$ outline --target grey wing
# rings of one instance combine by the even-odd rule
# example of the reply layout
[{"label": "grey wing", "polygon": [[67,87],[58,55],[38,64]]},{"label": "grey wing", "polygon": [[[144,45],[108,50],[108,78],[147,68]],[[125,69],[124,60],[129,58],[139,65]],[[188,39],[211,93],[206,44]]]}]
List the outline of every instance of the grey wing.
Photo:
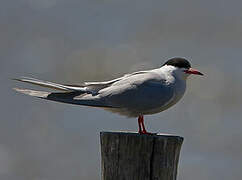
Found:
[{"label": "grey wing", "polygon": [[140,113],[147,113],[153,111],[158,108],[159,109],[167,104],[173,99],[174,95],[174,91],[172,86],[165,84],[160,77],[155,74],[152,73],[148,74],[136,75],[113,84],[113,85],[100,91],[100,95],[109,106],[118,107],[122,109],[128,113],[130,113],[130,116],[136,115]]},{"label": "grey wing", "polygon": [[13,79],[22,82],[23,82],[36,85],[53,89],[57,90],[66,91],[76,91],[88,93],[95,93],[99,90],[103,88],[107,87],[113,83],[119,80],[120,78],[109,81],[99,82],[86,82],[80,85],[72,85],[62,84],[50,82],[28,77],[23,77],[19,78]]},{"label": "grey wing", "polygon": [[149,72],[150,71],[137,71],[139,72],[135,72],[130,74],[126,74],[123,76],[119,78],[114,79],[109,81],[97,82],[85,82],[83,83],[83,87],[85,87],[87,91],[88,91],[95,95],[95,94],[99,94],[99,91],[103,89],[107,88],[113,85],[113,84],[121,82],[122,83],[124,79],[127,79],[133,76],[140,74],[145,74]]},{"label": "grey wing", "polygon": [[19,81],[50,88],[52,89],[64,91],[65,92],[51,92],[39,91],[27,89],[14,88],[16,91],[32,96],[44,99],[61,102],[72,104],[91,106],[100,107],[110,107],[115,108],[115,107],[108,105],[99,95],[99,91],[106,88],[110,87],[113,84],[119,81],[121,81],[125,78],[132,76],[134,74],[141,74],[145,72],[143,71],[139,72],[138,72],[131,74],[125,75],[122,77],[113,80],[101,82],[87,82],[81,85],[71,85],[59,84],[51,82],[25,77],[17,79],[14,79]]}]

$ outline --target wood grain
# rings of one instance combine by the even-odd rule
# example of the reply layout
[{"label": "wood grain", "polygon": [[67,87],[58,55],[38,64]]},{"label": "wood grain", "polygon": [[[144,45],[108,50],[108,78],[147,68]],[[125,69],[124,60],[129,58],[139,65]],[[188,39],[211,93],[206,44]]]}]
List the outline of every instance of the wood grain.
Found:
[{"label": "wood grain", "polygon": [[181,146],[183,141],[182,137],[170,135],[141,135],[137,133],[117,132],[100,132],[101,146],[101,156],[102,160],[101,164],[102,170],[102,180],[176,180],[178,162]]}]

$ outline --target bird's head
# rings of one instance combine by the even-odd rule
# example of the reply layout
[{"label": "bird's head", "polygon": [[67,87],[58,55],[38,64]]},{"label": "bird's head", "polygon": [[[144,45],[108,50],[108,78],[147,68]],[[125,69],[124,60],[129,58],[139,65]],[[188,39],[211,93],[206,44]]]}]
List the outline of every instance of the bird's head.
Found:
[{"label": "bird's head", "polygon": [[177,76],[183,79],[187,79],[188,76],[192,74],[195,75],[203,75],[202,73],[197,70],[193,68],[191,68],[191,65],[188,60],[187,60],[183,58],[174,58],[170,59],[162,65],[165,66],[168,68],[170,68],[172,69],[172,73],[173,73]]}]

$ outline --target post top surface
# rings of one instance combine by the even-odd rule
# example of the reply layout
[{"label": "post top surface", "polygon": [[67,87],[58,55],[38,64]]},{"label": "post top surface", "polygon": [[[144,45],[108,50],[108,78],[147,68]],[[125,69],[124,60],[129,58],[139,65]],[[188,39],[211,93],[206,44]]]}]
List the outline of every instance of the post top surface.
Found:
[{"label": "post top surface", "polygon": [[172,134],[160,133],[155,133],[150,135],[144,134],[139,134],[138,132],[124,131],[103,131],[99,133],[102,135],[106,134],[120,135],[135,136],[141,136],[145,137],[143,136],[150,137],[165,138],[174,138],[179,139],[183,141],[184,138],[180,136]]}]

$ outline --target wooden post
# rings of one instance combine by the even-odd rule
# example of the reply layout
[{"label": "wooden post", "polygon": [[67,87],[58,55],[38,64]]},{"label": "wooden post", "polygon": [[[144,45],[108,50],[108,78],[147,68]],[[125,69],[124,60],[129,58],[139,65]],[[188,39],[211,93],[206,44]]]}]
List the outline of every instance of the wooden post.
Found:
[{"label": "wooden post", "polygon": [[182,137],[170,135],[141,135],[137,133],[115,132],[100,132],[101,144],[101,158],[102,180],[176,180],[178,162],[181,146],[183,141]]}]

